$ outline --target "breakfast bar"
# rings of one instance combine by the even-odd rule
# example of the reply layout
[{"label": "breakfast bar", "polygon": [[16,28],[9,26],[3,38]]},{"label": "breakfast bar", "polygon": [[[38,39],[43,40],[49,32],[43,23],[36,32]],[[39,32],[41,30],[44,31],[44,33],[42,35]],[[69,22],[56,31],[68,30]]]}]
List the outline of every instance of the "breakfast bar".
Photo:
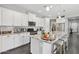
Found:
[{"label": "breakfast bar", "polygon": [[[57,37],[53,38],[52,38],[51,42],[50,39],[47,41],[42,39],[41,36],[42,35],[35,35],[31,36],[31,47],[30,45],[31,49],[31,53],[36,54],[52,54],[54,49],[57,47],[54,45],[57,41],[61,39],[68,34],[64,33],[65,32],[54,32],[53,34]],[[66,36],[66,38],[67,38],[67,37]]]}]

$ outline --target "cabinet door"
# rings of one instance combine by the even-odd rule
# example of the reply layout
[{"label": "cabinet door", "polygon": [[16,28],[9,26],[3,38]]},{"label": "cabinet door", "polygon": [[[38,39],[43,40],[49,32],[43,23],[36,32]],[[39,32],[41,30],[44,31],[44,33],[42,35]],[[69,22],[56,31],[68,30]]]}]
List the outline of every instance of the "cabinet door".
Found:
[{"label": "cabinet door", "polygon": [[42,54],[51,54],[52,53],[52,49],[53,45],[45,42],[42,42]]},{"label": "cabinet door", "polygon": [[19,46],[19,36],[16,34],[15,33],[14,39],[15,41],[14,42],[15,48]]},{"label": "cabinet door", "polygon": [[0,53],[2,50],[2,37],[0,35]]},{"label": "cabinet door", "polygon": [[30,42],[30,38],[25,34],[27,33],[23,33],[22,35],[21,33],[21,41],[22,45],[27,44]]},{"label": "cabinet door", "polygon": [[10,10],[5,8],[2,8],[2,25],[11,26],[13,25],[13,11]]},{"label": "cabinet door", "polygon": [[8,44],[7,43],[8,41],[7,36],[2,36],[2,52],[7,50],[8,48]]},{"label": "cabinet door", "polygon": [[[38,18],[38,26],[44,27],[45,21],[44,19],[40,18]],[[45,26],[46,26],[46,25],[45,24]]]},{"label": "cabinet door", "polygon": [[42,23],[40,19],[38,18],[40,17],[37,17],[35,18],[36,26],[41,26]]},{"label": "cabinet door", "polygon": [[14,26],[21,26],[21,13],[17,12],[14,12]]},{"label": "cabinet door", "polygon": [[45,19],[44,23],[45,22],[44,26],[45,24],[44,28],[46,32],[49,32],[50,30],[50,19],[49,18],[45,18]]},{"label": "cabinet door", "polygon": [[10,49],[14,48],[14,41],[13,36],[2,36],[2,51],[6,51]]},{"label": "cabinet door", "polygon": [[27,21],[32,21],[32,14],[28,14],[28,18],[29,20]]},{"label": "cabinet door", "polygon": [[16,34],[14,38],[15,38],[14,41],[15,39],[15,44],[14,42],[15,48],[21,46],[22,45],[21,36],[20,34]]},{"label": "cabinet door", "polygon": [[20,38],[19,41],[20,45],[24,45],[24,36],[25,38],[24,34],[20,34]]},{"label": "cabinet door", "polygon": [[40,40],[34,39],[36,38],[31,38],[31,47],[30,45],[31,49],[31,53],[36,54],[40,54]]},{"label": "cabinet door", "polygon": [[1,6],[0,8],[0,26],[1,24]]},{"label": "cabinet door", "polygon": [[27,20],[26,22],[27,18],[26,20],[26,14],[22,13],[21,16],[21,26],[27,26]]},{"label": "cabinet door", "polygon": [[30,14],[32,13],[28,14],[29,20],[30,21],[35,21],[35,19],[36,15],[34,14]]},{"label": "cabinet door", "polygon": [[8,36],[8,39],[7,37],[8,41],[7,43],[8,45],[8,49],[10,49],[14,48],[14,37],[15,36],[12,35]]},{"label": "cabinet door", "polygon": [[25,38],[23,40],[25,41],[22,43],[27,44],[30,42],[30,37],[24,36],[23,38]]},{"label": "cabinet door", "polygon": [[22,22],[23,26],[28,26],[28,15],[24,14],[23,17],[23,24]]}]

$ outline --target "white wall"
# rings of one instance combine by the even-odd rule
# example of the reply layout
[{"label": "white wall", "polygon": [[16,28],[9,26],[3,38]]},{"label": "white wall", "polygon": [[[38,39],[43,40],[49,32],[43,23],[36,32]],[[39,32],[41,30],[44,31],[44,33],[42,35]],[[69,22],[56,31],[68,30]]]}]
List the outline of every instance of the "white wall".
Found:
[{"label": "white wall", "polygon": [[73,22],[71,26],[73,32],[77,32],[77,23],[75,22]]},{"label": "white wall", "polygon": [[44,27],[45,32],[49,32],[50,30],[50,19],[49,18],[45,18],[45,22]]},{"label": "white wall", "polygon": [[79,30],[79,20],[74,19],[74,20],[69,21],[69,28],[72,28],[72,32],[79,32],[78,28]]}]

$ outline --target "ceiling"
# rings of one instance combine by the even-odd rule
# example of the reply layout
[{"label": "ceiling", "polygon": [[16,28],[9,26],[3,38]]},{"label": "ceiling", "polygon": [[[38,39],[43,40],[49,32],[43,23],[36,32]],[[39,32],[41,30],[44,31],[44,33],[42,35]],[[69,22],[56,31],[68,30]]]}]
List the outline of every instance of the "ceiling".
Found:
[{"label": "ceiling", "polygon": [[[73,17],[77,16],[78,19],[79,17],[78,18],[79,14],[79,4],[0,4],[0,6],[4,7],[15,10],[17,11],[26,13],[29,12],[35,13],[37,15],[41,17],[50,17],[55,18],[60,14],[61,15],[65,15],[67,17]],[[46,11],[45,7],[43,6],[50,6],[48,5],[52,5],[52,7],[50,11]]]}]

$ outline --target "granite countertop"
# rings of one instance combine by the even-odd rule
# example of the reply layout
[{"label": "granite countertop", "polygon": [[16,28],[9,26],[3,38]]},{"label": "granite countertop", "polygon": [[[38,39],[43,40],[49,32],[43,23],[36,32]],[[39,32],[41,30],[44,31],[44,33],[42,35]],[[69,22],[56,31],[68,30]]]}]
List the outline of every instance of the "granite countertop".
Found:
[{"label": "granite countertop", "polygon": [[21,34],[25,34],[29,35],[29,33],[27,32],[22,32],[20,33],[14,33],[2,34],[0,36],[7,36],[12,35]]},{"label": "granite countertop", "polygon": [[56,32],[53,32],[53,33],[56,37],[50,41],[50,40],[47,41],[42,39],[41,36],[42,35],[32,35],[29,37],[34,38],[40,40],[44,42],[46,42],[50,44],[56,43],[55,42],[59,39],[60,39],[67,34],[63,32],[54,31]]}]

